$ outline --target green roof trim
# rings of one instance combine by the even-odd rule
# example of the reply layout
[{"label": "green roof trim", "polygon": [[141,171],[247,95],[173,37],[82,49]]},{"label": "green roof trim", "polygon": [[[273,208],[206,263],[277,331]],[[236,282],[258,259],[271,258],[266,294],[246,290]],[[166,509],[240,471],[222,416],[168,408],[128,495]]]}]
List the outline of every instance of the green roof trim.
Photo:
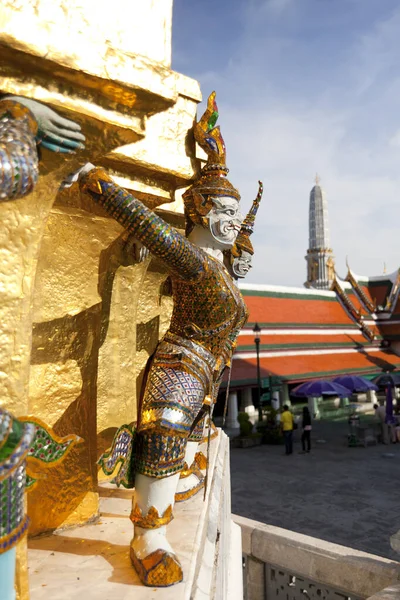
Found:
[{"label": "green roof trim", "polygon": [[[379,369],[372,367],[334,370],[330,371],[311,372],[288,375],[281,375],[274,373],[273,376],[281,378],[282,382],[299,381],[303,379],[308,379],[326,377],[332,377],[343,374],[359,374],[373,377],[374,376],[383,373],[382,369]],[[256,376],[251,379],[235,380],[234,375],[234,361],[233,363],[231,384],[236,387],[250,385],[257,385],[257,380]],[[221,387],[226,387],[226,382],[222,382]],[[394,366],[400,367],[400,362]],[[261,378],[265,380],[265,376]]]},{"label": "green roof trim", "polygon": [[[266,344],[260,344],[260,350],[278,349],[280,348],[285,349],[306,348],[308,349],[313,348],[317,349],[322,348],[332,348],[332,349],[344,347],[349,347],[358,348],[360,344],[356,344],[353,342],[311,342],[307,343]],[[243,346],[239,343],[237,347],[237,352],[246,351],[255,351],[255,344],[249,345],[243,345]],[[368,343],[364,345],[368,348]],[[378,340],[381,338],[375,338]]]},{"label": "green roof trim", "polygon": [[331,296],[328,296],[316,294],[307,294],[307,292],[301,293],[288,292],[266,291],[256,290],[240,289],[243,296],[258,296],[263,297],[284,298],[304,300],[322,300],[330,302],[337,302],[337,298],[335,295]]},{"label": "green roof trim", "polygon": [[[338,370],[326,371],[304,373],[287,376],[285,376],[285,381],[290,381],[296,379],[303,378],[301,377],[310,378],[314,377],[316,378],[328,376],[330,377],[344,373],[364,373],[379,374],[384,371],[371,366],[371,367],[358,368],[348,369],[342,369]],[[396,366],[400,366],[400,360],[399,363],[396,363]]]},{"label": "green roof trim", "polygon": [[[359,330],[359,327],[353,322],[343,324],[333,323],[310,323],[288,322],[275,322],[277,323],[269,322],[258,322],[258,325],[263,328],[268,328],[273,329],[280,328],[307,329],[311,328],[320,329],[329,329],[348,328],[356,330]],[[255,322],[248,321],[242,331],[249,331],[249,335],[253,333],[252,329],[255,324]]]}]

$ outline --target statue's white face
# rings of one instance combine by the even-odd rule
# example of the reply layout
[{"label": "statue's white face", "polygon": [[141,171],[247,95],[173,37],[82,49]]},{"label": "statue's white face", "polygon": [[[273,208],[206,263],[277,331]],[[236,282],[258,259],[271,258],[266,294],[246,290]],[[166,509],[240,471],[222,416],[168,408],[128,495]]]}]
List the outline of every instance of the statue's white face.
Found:
[{"label": "statue's white face", "polygon": [[235,276],[239,278],[245,278],[252,266],[252,255],[248,252],[242,251],[240,257],[235,257],[232,266],[232,270]]},{"label": "statue's white face", "polygon": [[234,197],[227,196],[212,197],[213,207],[207,216],[210,231],[213,237],[223,249],[232,247],[240,230],[240,227],[243,220],[243,216],[240,211],[239,203]]}]

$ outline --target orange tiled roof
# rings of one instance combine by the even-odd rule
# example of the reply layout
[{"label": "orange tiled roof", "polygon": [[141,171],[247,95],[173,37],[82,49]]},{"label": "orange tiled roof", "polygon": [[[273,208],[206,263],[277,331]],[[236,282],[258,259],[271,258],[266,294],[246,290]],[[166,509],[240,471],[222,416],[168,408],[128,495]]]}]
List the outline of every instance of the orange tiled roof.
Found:
[{"label": "orange tiled roof", "polygon": [[287,292],[264,291],[266,292],[242,289],[249,312],[249,323],[269,324],[312,325],[352,325],[353,321],[346,313],[336,298],[333,292],[327,292],[323,295],[305,290],[303,294],[299,293],[291,293],[289,287]]},{"label": "orange tiled roof", "polygon": [[[387,369],[400,368],[400,357],[385,351],[378,349],[359,351],[352,349],[346,352],[340,353],[331,352],[311,354],[301,353],[297,354],[285,352],[279,353],[275,352],[261,352],[260,365],[262,378],[267,378],[269,374],[281,377],[283,381],[300,381],[322,377],[333,377],[342,373],[361,374],[371,374],[380,372]],[[256,384],[257,378],[255,353],[247,358],[239,351],[232,362],[231,385]]]},{"label": "orange tiled roof", "polygon": [[[398,324],[376,323],[362,305],[364,320],[357,312],[361,308],[361,303],[350,286],[346,284],[345,295],[351,303],[348,308],[335,292],[266,286],[256,286],[242,285],[241,289],[249,310],[249,321],[238,337],[237,350],[233,360],[232,381],[233,385],[239,385],[241,381],[256,383],[254,334],[251,329],[256,321],[261,328],[260,341],[262,376],[266,377],[270,373],[279,376],[288,381],[299,381],[316,377],[334,375],[338,373],[378,373],[391,365],[400,367],[400,358],[386,349],[380,348],[382,337],[388,339],[388,335],[400,338],[400,317]],[[376,339],[366,339],[365,330],[375,333]]]}]

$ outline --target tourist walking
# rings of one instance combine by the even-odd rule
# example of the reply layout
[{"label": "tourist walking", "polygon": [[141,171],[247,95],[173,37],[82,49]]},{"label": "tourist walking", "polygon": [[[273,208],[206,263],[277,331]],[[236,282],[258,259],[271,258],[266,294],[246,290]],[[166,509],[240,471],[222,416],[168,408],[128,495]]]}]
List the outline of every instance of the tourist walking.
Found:
[{"label": "tourist walking", "polygon": [[311,449],[311,428],[312,430],[311,421],[311,416],[308,407],[304,405],[303,409],[302,424],[302,434],[301,439],[303,452],[309,453]]},{"label": "tourist walking", "polygon": [[283,432],[285,444],[285,454],[289,455],[293,453],[293,416],[289,409],[288,405],[284,405],[283,410],[281,417],[281,425]]}]

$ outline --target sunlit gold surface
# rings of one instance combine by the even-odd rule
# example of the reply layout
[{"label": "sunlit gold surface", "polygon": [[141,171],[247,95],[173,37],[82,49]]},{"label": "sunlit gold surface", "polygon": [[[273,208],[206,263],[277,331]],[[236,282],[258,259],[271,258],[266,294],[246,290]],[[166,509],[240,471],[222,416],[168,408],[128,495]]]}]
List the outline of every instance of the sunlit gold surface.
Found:
[{"label": "sunlit gold surface", "polygon": [[204,470],[207,468],[207,459],[205,455],[200,451],[196,453],[195,457],[195,461],[199,469]]},{"label": "sunlit gold surface", "polygon": [[136,371],[135,367],[136,359],[136,312],[138,300],[148,265],[148,260],[144,263],[133,265],[133,257],[126,251],[124,259],[121,254],[122,265],[115,260],[109,264],[110,269],[109,274],[110,278],[114,263],[115,274],[112,281],[110,291],[113,300],[110,306],[109,326],[99,353],[99,362],[97,394],[97,431],[100,432],[109,427],[118,427],[122,424],[136,420]]},{"label": "sunlit gold surface", "polygon": [[33,291],[36,267],[40,243],[47,215],[55,195],[58,184],[55,176],[49,174],[42,177],[35,191],[28,197],[12,202],[4,202],[0,204],[0,265],[0,371],[2,375],[2,384],[0,388],[0,404],[4,405],[17,416],[28,413],[28,388],[31,334],[32,328],[31,297]]},{"label": "sunlit gold surface", "polygon": [[2,7],[0,25],[5,39],[13,38],[19,42],[19,46],[27,48],[39,56],[48,55],[51,60],[83,69],[91,67],[93,71],[106,74],[110,79],[118,79],[115,72],[124,56],[127,63],[136,54],[155,62],[160,67],[168,68],[171,63],[171,40],[172,0],[153,1],[145,4],[140,0],[130,0],[128,14],[126,0],[115,0],[112,4],[100,2],[94,7],[90,0],[2,0]]},{"label": "sunlit gold surface", "polygon": [[15,587],[16,595],[16,600],[28,600],[29,596],[29,584],[28,571],[27,548],[27,536],[25,535],[18,543],[16,548],[16,583]]}]

